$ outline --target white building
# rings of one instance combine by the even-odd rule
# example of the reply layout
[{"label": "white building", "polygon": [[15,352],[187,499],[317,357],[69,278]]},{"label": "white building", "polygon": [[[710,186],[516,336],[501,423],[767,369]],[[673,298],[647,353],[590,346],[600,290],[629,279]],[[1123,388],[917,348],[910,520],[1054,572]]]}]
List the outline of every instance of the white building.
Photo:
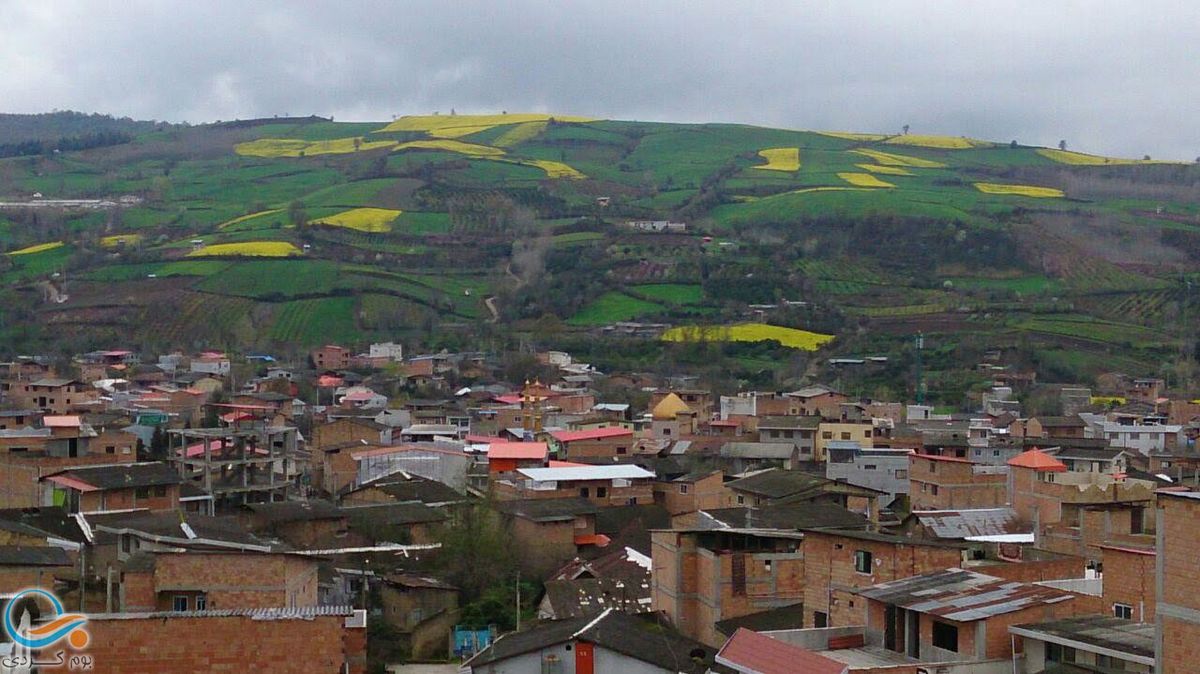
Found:
[{"label": "white building", "polygon": [[372,359],[386,359],[395,362],[399,362],[403,360],[403,349],[402,345],[391,342],[385,342],[381,343],[374,343],[369,346],[368,357]]}]

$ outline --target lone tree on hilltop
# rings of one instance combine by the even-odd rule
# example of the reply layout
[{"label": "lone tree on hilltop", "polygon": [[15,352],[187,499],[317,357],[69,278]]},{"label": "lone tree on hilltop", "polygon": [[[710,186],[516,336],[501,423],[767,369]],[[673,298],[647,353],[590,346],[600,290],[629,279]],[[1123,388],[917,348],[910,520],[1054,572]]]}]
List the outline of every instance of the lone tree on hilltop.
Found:
[{"label": "lone tree on hilltop", "polygon": [[1060,150],[1065,151],[1067,147],[1067,144],[1065,140],[1060,140],[1058,146]]},{"label": "lone tree on hilltop", "polygon": [[908,124],[904,124],[902,128],[903,132],[903,135],[908,135],[909,133],[910,126]]}]

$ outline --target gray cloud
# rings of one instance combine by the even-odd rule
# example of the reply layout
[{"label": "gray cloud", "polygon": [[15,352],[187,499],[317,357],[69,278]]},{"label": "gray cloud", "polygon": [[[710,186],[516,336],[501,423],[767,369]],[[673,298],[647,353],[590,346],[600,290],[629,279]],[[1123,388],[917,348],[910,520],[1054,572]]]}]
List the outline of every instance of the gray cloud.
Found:
[{"label": "gray cloud", "polygon": [[387,120],[394,114],[539,110],[626,119],[740,122],[799,128],[878,131],[911,124],[913,131],[1052,145],[1065,138],[1072,148],[1122,155],[1190,159],[1200,154],[1200,125],[1194,112],[1200,102],[1200,60],[1193,55],[1200,38],[1200,4],[1174,1],[879,2],[667,2],[658,0],[585,2],[523,0],[432,2],[157,2],[130,0],[121,3],[0,0],[0,110],[18,112],[73,109],[188,122],[314,112],[349,120]]}]

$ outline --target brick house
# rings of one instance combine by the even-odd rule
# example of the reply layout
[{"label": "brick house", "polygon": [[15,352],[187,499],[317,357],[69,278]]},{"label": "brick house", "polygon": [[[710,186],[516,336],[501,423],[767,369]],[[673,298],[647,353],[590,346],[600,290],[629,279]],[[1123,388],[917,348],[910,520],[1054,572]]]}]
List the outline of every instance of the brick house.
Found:
[{"label": "brick house", "polygon": [[699,510],[720,508],[726,503],[727,499],[722,470],[714,471],[697,471],[663,481],[655,481],[654,486],[654,502],[663,507],[673,516],[695,512]]},{"label": "brick house", "polygon": [[989,508],[1003,505],[1008,502],[1008,471],[1002,466],[976,463],[966,459],[928,454],[911,454],[909,458],[910,501],[914,510],[944,510],[970,508]]},{"label": "brick house", "polygon": [[171,612],[115,613],[89,613],[87,629],[91,637],[87,652],[96,664],[97,671],[109,671],[124,674],[153,674],[170,671],[252,671],[263,674],[307,674],[311,672],[342,672],[346,674],[366,674],[366,617],[348,607],[312,607],[293,609],[263,609],[179,614]]},{"label": "brick house", "polygon": [[581,498],[558,498],[554,499],[500,501],[496,507],[512,538],[524,569],[537,570],[543,575],[575,557],[581,546],[586,547],[597,542],[595,517],[598,507],[591,501]]},{"label": "brick house", "polygon": [[427,660],[446,657],[448,652],[446,635],[452,630],[459,615],[458,606],[458,589],[436,578],[414,574],[396,573],[384,577],[380,587],[380,599],[382,611],[382,619],[397,632],[399,644],[408,654],[410,659]]},{"label": "brick house", "polygon": [[30,587],[39,587],[54,590],[56,576],[68,577],[75,569],[74,560],[68,552],[60,547],[45,545],[44,539],[40,545],[0,545],[0,594],[11,594]]},{"label": "brick house", "polygon": [[959,566],[962,562],[965,545],[953,542],[927,541],[864,531],[838,531],[806,530],[803,551],[805,560],[803,594],[806,626],[821,627],[861,625],[866,617],[866,604],[855,595],[856,591],[879,583]]},{"label": "brick house", "polygon": [[71,468],[42,477],[44,505],[62,505],[70,512],[84,512],[139,508],[162,511],[179,509],[181,479],[176,469],[166,462],[143,462],[145,463],[118,464]]},{"label": "brick house", "polygon": [[247,504],[243,506],[242,518],[249,531],[257,533],[267,533],[301,549],[341,547],[341,541],[348,535],[348,516],[342,509],[326,501],[312,500],[308,501],[287,501]]},{"label": "brick house", "polygon": [[310,358],[316,368],[321,371],[330,370],[343,370],[349,368],[354,354],[347,348],[336,345],[325,345],[310,351]]},{"label": "brick house", "polygon": [[719,646],[725,639],[714,626],[717,622],[800,602],[804,595],[805,555],[801,548],[805,535],[797,531],[725,528],[721,529],[685,529],[652,531],[652,609],[663,612],[682,634],[714,647]]},{"label": "brick house", "polygon": [[1196,537],[1196,524],[1200,519],[1200,492],[1160,491],[1157,506],[1157,593],[1155,615],[1158,667],[1156,671],[1162,674],[1191,674],[1200,660],[1200,594],[1196,590],[1196,578],[1200,576],[1200,537]]},{"label": "brick house", "polygon": [[1154,548],[1110,545],[1100,545],[1103,565],[1103,599],[1105,610],[1115,617],[1141,622],[1151,622],[1155,621],[1156,601],[1157,555]]},{"label": "brick house", "polygon": [[494,442],[489,445],[487,450],[488,470],[489,474],[510,473],[520,468],[539,468],[548,466],[549,450],[547,443],[543,442]]},{"label": "brick house", "polygon": [[588,465],[545,468],[524,468],[516,470],[511,477],[494,481],[493,486],[496,496],[502,500],[519,499],[551,499],[576,497],[586,499],[600,506],[651,504],[655,501],[653,493],[655,473],[634,465],[619,465],[592,466]]},{"label": "brick house", "polygon": [[231,610],[316,607],[317,603],[318,565],[317,559],[294,554],[242,551],[193,551],[184,552],[142,551],[131,556],[121,564],[111,599],[114,606],[125,612]]},{"label": "brick house", "polygon": [[99,403],[100,391],[87,383],[71,379],[45,377],[30,381],[19,380],[6,382],[5,396],[9,404],[22,409],[40,409],[48,414],[65,415],[73,412],[92,411]]},{"label": "brick house", "polygon": [[595,429],[572,431],[554,431],[550,433],[557,458],[564,460],[576,460],[586,458],[611,458],[631,453],[634,441],[633,431],[620,427],[604,427]]},{"label": "brick house", "polygon": [[824,418],[833,419],[839,418],[841,404],[849,401],[849,397],[828,387],[821,385],[814,385],[783,394],[787,398],[797,401],[796,414],[803,416],[820,416]]},{"label": "brick house", "polygon": [[[954,567],[876,585],[860,590],[857,595],[866,602],[866,643],[928,663],[947,662],[989,662],[1013,663],[1013,645],[1008,628],[1017,624],[1071,617],[1077,609],[1074,595],[1065,591],[1039,585],[1018,583]],[[1014,643],[1020,653],[1021,642]]]}]

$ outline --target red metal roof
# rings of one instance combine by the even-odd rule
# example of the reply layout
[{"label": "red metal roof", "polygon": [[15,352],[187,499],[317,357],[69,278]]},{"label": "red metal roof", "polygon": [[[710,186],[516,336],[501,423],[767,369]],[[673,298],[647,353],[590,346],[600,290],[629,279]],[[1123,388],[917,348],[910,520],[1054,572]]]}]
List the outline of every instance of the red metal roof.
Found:
[{"label": "red metal roof", "polygon": [[1068,470],[1067,466],[1048,454],[1036,448],[1033,448],[1011,459],[1006,463],[1010,466],[1019,467],[1032,469],[1041,472],[1065,472]]},{"label": "red metal roof", "polygon": [[329,375],[323,375],[318,378],[317,383],[318,387],[327,388],[334,388],[343,385],[344,381],[342,378]]},{"label": "red metal roof", "polygon": [[604,547],[608,545],[611,540],[608,536],[601,534],[583,534],[574,536],[574,542],[576,546],[590,545],[594,545],[598,547]]},{"label": "red metal roof", "polygon": [[628,429],[617,427],[607,427],[602,428],[574,431],[557,431],[551,432],[551,436],[560,442],[569,442],[581,440],[593,440],[625,436],[632,436],[633,432]]},{"label": "red metal roof", "polygon": [[64,416],[45,416],[43,419],[43,426],[50,428],[78,428],[81,424],[81,418],[77,415],[66,415]]},{"label": "red metal roof", "polygon": [[487,453],[488,459],[544,460],[548,453],[547,443],[541,442],[496,442],[489,445]]},{"label": "red metal roof", "polygon": [[730,419],[728,420],[714,420],[709,423],[710,426],[729,427],[736,427],[740,425],[740,422]]},{"label": "red metal roof", "polygon": [[473,434],[467,434],[464,438],[466,442],[476,444],[486,444],[504,442],[504,440],[496,436],[477,435]]},{"label": "red metal roof", "polygon": [[844,674],[849,669],[847,665],[802,648],[744,628],[738,629],[715,656],[717,663],[746,672],[754,672],[758,674],[793,674],[800,672],[807,674]]},{"label": "red metal roof", "polygon": [[44,478],[48,481],[83,492],[99,491],[99,488],[81,480],[62,475],[55,475]]},{"label": "red metal roof", "polygon": [[571,461],[551,460],[548,463],[548,467],[552,468],[575,467],[585,467],[591,465]]}]

